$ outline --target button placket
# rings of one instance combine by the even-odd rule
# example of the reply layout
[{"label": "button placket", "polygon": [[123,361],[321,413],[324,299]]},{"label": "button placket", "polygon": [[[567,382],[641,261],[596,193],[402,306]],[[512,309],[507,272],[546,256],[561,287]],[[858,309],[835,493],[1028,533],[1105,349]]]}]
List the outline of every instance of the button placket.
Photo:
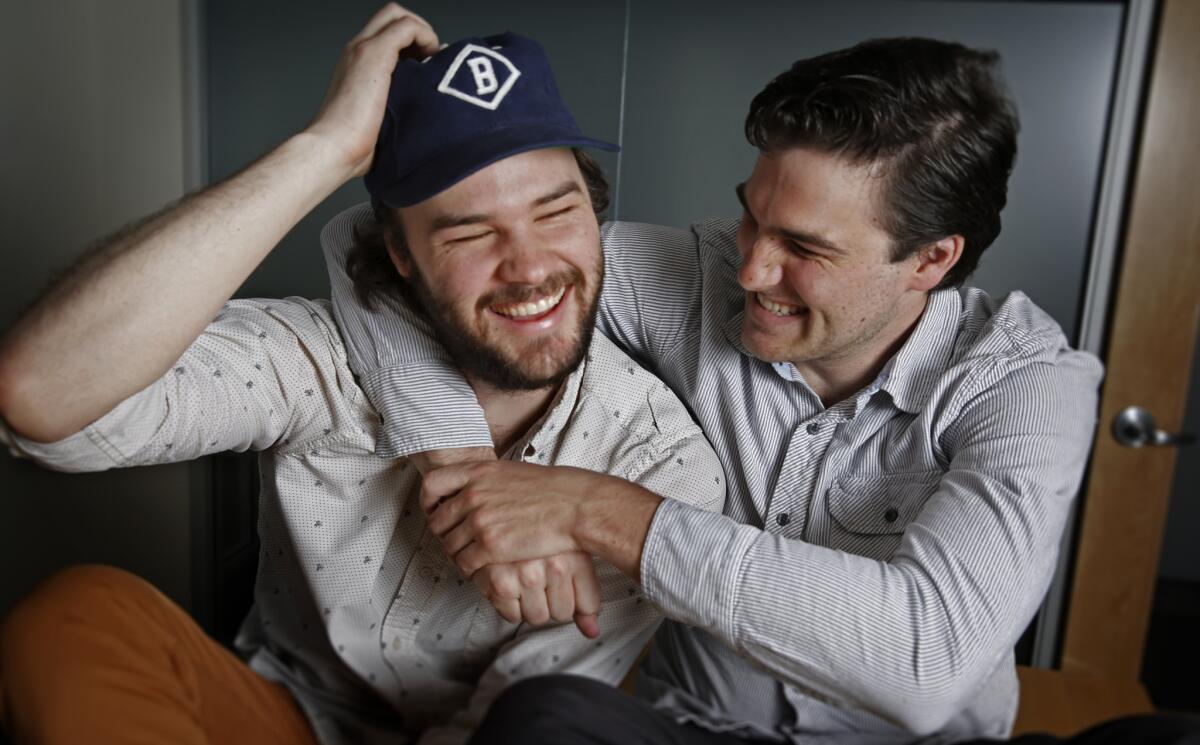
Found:
[{"label": "button placket", "polygon": [[[805,497],[805,511],[803,516],[796,512],[790,514],[791,522],[788,534],[802,537],[807,541],[824,545],[822,541],[826,540],[829,526],[822,513],[823,509],[822,504],[824,497],[818,489],[822,482],[826,459],[839,423],[835,408],[826,410],[821,419],[808,422],[804,428],[808,459],[808,468]],[[798,517],[804,518],[800,524],[795,523]]]},{"label": "button placket", "polygon": [[[432,534],[425,531],[418,549],[413,555],[384,621],[384,656],[395,665],[404,659],[403,649],[411,646],[419,630],[419,620],[424,609],[428,607],[428,601],[433,590],[438,572],[436,568],[441,562],[441,547]],[[418,619],[418,623],[413,623],[413,619]]]},{"label": "button placket", "polygon": [[811,495],[813,472],[811,454],[812,437],[804,425],[799,425],[792,433],[776,485],[765,516],[765,528],[772,532],[785,532],[790,535],[799,535],[804,529],[806,506]]}]

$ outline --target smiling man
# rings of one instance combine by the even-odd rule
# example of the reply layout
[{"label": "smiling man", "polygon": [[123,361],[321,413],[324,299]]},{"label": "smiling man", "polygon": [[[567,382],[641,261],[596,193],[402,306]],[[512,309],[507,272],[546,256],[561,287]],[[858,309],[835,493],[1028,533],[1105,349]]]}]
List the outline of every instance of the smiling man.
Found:
[{"label": "smiling man", "polygon": [[[996,56],[947,42],[890,38],[796,62],[754,97],[744,130],[760,154],[747,180],[736,188],[742,219],[700,222],[689,231],[615,222],[602,228],[608,278],[597,318],[601,331],[657,372],[689,404],[722,459],[730,488],[723,516],[704,513],[609,475],[505,463],[460,464],[429,473],[421,496],[432,529],[464,574],[501,562],[582,550],[602,557],[628,574],[668,615],[640,677],[638,701],[580,679],[554,676],[515,685],[493,708],[476,741],[500,743],[947,743],[1008,736],[1018,702],[1013,646],[1037,609],[1053,572],[1060,537],[1088,456],[1101,372],[1097,359],[1071,349],[1056,323],[1019,291],[999,300],[962,285],[998,233],[1016,147],[1017,117],[995,74]],[[335,306],[350,337],[371,339],[352,361],[385,419],[381,438],[394,455],[488,444],[488,433],[455,369],[436,363],[437,344],[401,304],[370,312],[335,278]],[[1079,737],[1078,743],[1193,742],[1194,723],[1124,720]],[[346,230],[326,234],[328,251],[351,241]],[[389,332],[364,334],[386,316]]]},{"label": "smiling man", "polygon": [[[89,471],[183,460],[231,449],[261,451],[260,556],[253,607],[236,640],[243,662],[206,636],[187,615],[142,580],[110,567],[76,567],[53,577],[15,608],[0,636],[0,722],[20,743],[449,743],[465,741],[497,695],[515,680],[550,672],[571,673],[611,686],[623,677],[663,616],[622,572],[581,552],[504,564],[461,577],[429,532],[419,504],[419,467],[378,457],[379,418],[346,365],[346,351],[327,301],[228,299],[285,232],[326,195],[364,171],[378,218],[333,269],[348,273],[364,302],[405,294],[445,341],[489,425],[493,457],[577,470],[600,469],[701,510],[720,511],[725,487],[717,458],[679,399],[604,337],[592,334],[604,274],[597,216],[607,204],[607,183],[581,146],[613,147],[583,136],[560,99],[541,46],[514,34],[462,41],[441,49],[428,23],[390,4],[349,44],[321,112],[310,126],[245,171],[112,238],[54,288],[0,342],[0,433],[16,454],[65,471]],[[330,229],[358,219],[353,209]]]}]

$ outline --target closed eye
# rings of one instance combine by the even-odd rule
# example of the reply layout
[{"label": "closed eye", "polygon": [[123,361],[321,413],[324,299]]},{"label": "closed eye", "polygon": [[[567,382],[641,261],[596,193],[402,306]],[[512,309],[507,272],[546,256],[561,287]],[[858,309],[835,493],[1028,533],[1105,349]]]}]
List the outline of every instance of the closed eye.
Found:
[{"label": "closed eye", "polygon": [[538,217],[537,221],[549,220],[566,214],[573,210],[578,206],[575,204],[571,204],[564,207]]},{"label": "closed eye", "polygon": [[456,238],[446,241],[449,244],[460,244],[472,242],[491,235],[492,231],[485,231]]},{"label": "closed eye", "polygon": [[789,247],[792,252],[802,256],[814,257],[819,255],[805,246],[795,241],[791,241],[787,241]]}]

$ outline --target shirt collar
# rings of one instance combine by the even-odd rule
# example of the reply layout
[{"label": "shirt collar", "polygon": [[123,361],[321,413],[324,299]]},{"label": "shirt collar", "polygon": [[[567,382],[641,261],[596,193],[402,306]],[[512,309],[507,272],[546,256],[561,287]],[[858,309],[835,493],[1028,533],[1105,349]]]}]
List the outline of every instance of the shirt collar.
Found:
[{"label": "shirt collar", "polygon": [[913,332],[887,366],[888,375],[881,388],[891,395],[896,406],[910,414],[915,414],[922,410],[949,363],[954,348],[961,311],[961,299],[957,289],[951,288],[930,293],[926,307]]},{"label": "shirt collar", "polygon": [[540,463],[547,463],[555,443],[575,408],[585,370],[591,358],[595,343],[595,339],[584,358],[561,385],[554,399],[541,418],[535,422],[515,444],[506,456],[516,460],[528,460]]},{"label": "shirt collar", "polygon": [[[930,293],[925,310],[912,333],[898,352],[890,359],[876,379],[865,392],[872,395],[877,389],[887,391],[897,407],[911,414],[919,412],[924,406],[947,365],[953,350],[958,322],[961,312],[961,300],[957,289],[951,288]],[[729,297],[724,332],[727,339],[742,355],[753,357],[740,340],[744,310],[744,296]],[[787,380],[799,381],[790,362],[771,365],[777,374]]]}]

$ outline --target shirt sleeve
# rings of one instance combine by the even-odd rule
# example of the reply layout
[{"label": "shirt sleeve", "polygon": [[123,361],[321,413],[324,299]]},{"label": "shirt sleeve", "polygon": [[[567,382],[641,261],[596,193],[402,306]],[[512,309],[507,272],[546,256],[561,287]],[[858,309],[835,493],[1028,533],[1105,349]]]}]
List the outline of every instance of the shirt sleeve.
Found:
[{"label": "shirt sleeve", "polygon": [[[370,309],[361,302],[346,266],[358,237],[375,222],[369,206],[361,205],[339,214],[323,229],[321,239],[330,278],[334,313],[345,340],[351,367],[384,422],[377,453],[384,457],[399,457],[434,449],[491,446],[490,432],[473,391],[437,341],[427,322],[396,293],[374,293]],[[696,232],[629,223],[608,223],[601,232],[607,271],[597,319],[599,328],[627,352],[657,369],[698,319],[700,292],[700,263],[697,258],[699,240]]]},{"label": "shirt sleeve", "polygon": [[671,501],[663,502],[653,521],[641,560],[644,591],[672,618],[702,628],[803,692],[868,710],[921,735],[936,731],[957,713],[1016,642],[1040,602],[1053,573],[1060,535],[1084,470],[1095,423],[1097,367],[1086,355],[1072,353],[1064,365],[1034,364],[1012,372],[969,398],[945,434],[948,467],[925,505],[905,529],[898,550],[886,563],[788,538]]},{"label": "shirt sleeve", "polygon": [[[588,640],[572,623],[534,629],[523,625],[516,638],[504,647],[480,679],[467,705],[453,715],[447,724],[427,729],[420,739],[421,745],[444,745],[464,743],[486,714],[488,708],[504,689],[527,676],[561,673],[583,675],[615,685],[620,683],[647,644],[663,615],[630,578],[603,561],[593,561],[601,587],[600,639]],[[726,494],[719,460],[703,435],[693,426],[671,442],[657,442],[646,445],[646,452],[655,454],[642,459],[642,467],[631,475],[631,480],[671,501],[676,499],[705,514],[722,510]]]},{"label": "shirt sleeve", "polygon": [[18,436],[2,426],[0,434],[14,456],[30,458],[53,470],[76,472],[189,460],[215,452],[261,450],[304,433],[316,426],[332,427],[333,414],[328,401],[331,392],[343,390],[353,396],[354,389],[347,373],[338,344],[328,309],[316,302],[294,300],[232,300],[164,375],[79,432],[54,443],[38,443]]}]

